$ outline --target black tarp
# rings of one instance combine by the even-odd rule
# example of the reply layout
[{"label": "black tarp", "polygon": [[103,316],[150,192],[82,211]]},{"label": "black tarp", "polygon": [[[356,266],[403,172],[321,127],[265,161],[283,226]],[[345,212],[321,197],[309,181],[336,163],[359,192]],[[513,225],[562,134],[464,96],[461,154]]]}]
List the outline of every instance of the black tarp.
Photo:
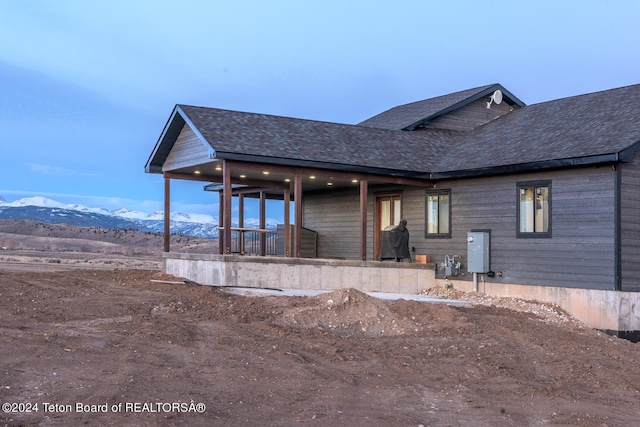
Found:
[{"label": "black tarp", "polygon": [[380,232],[380,260],[393,259],[400,262],[403,259],[410,259],[411,257],[409,250],[409,232],[406,227],[407,221],[402,219],[398,225],[389,226]]}]

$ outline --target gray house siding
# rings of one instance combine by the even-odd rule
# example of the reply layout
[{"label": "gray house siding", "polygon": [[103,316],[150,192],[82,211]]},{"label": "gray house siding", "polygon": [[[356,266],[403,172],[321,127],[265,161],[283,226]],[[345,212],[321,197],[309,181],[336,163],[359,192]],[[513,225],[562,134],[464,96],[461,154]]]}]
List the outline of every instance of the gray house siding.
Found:
[{"label": "gray house siding", "polygon": [[[495,272],[502,272],[502,277],[485,278],[497,282],[602,289],[615,289],[615,199],[614,195],[615,173],[608,167],[539,173],[443,182],[438,183],[437,189],[451,188],[452,228],[452,239],[427,239],[416,249],[431,256],[432,262],[442,263],[446,255],[463,255],[462,273],[466,272],[467,232],[474,230],[490,230],[490,268]],[[549,180],[551,184],[551,238],[516,238],[517,182]],[[459,278],[471,279],[470,274]]]},{"label": "gray house siding", "polygon": [[[615,289],[615,172],[609,167],[591,167],[571,170],[438,182],[435,189],[451,189],[452,231],[451,238],[425,238],[425,188],[402,188],[403,217],[407,220],[410,234],[410,246],[416,248],[416,254],[429,254],[433,263],[440,264],[447,255],[463,255],[462,274],[455,280],[471,280],[471,274],[466,274],[467,232],[474,230],[487,230],[491,232],[490,268],[496,272],[502,272],[502,277],[485,278],[496,282],[598,289]],[[304,226],[318,232],[318,257],[358,258],[359,252],[359,208],[358,191],[331,194],[316,194],[305,197]],[[551,180],[551,238],[516,238],[517,182]],[[374,190],[370,190],[368,224],[368,256],[372,254]]]},{"label": "gray house siding", "polygon": [[[360,259],[360,217],[359,190],[336,190],[331,192],[306,193],[303,202],[303,226],[318,233],[317,242],[318,258],[333,258]],[[424,207],[415,195],[419,193],[424,194],[424,189],[416,190],[407,190],[408,187],[388,186],[369,186],[367,213],[367,260],[373,260],[374,248],[374,239],[373,230],[375,226],[374,210],[376,194],[395,193],[401,194],[402,204],[402,216],[408,220],[410,233],[410,246],[423,239],[424,231]],[[416,229],[417,225],[423,229]]]},{"label": "gray house siding", "polygon": [[[468,230],[490,230],[490,268],[495,272],[502,272],[502,277],[486,278],[492,281],[510,283],[603,289],[615,289],[615,225],[614,191],[615,175],[610,168],[603,167],[541,173],[445,182],[438,183],[437,188],[451,188],[452,228],[452,239],[426,239],[418,250],[431,255],[431,260],[440,263],[446,255],[463,255],[463,272],[466,271],[466,238]],[[516,227],[517,182],[551,180],[551,238],[516,238]]]},{"label": "gray house siding", "polygon": [[425,127],[463,131],[469,131],[474,129],[500,117],[501,116],[511,111],[514,107],[506,103],[498,104],[493,103],[490,109],[485,108],[489,98],[485,97],[437,118],[429,122]]},{"label": "gray house siding", "polygon": [[632,163],[624,164],[620,164],[620,244],[621,290],[626,291],[640,291],[640,177],[640,161],[637,154]]},{"label": "gray house siding", "polygon": [[188,125],[184,125],[172,149],[163,165],[163,171],[176,169],[200,164],[209,159],[208,152],[206,148],[193,131]]},{"label": "gray house siding", "polygon": [[313,193],[305,194],[303,201],[303,226],[317,233],[317,257],[322,258],[334,258],[359,259],[360,237],[359,233],[360,213],[358,191],[348,191],[338,190],[333,192]]}]

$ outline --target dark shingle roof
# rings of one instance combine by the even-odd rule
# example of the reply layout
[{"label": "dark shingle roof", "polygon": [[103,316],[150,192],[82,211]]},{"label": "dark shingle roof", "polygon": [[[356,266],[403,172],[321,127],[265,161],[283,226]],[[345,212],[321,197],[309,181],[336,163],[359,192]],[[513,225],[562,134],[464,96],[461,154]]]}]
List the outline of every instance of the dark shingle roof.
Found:
[{"label": "dark shingle roof", "polygon": [[492,84],[424,100],[398,106],[381,113],[362,122],[358,125],[370,127],[397,130],[411,130],[421,123],[433,119],[446,113],[459,108],[484,96],[489,95],[498,89],[507,94],[510,102],[523,106],[524,104],[508,92],[499,84]]},{"label": "dark shingle roof", "polygon": [[[184,105],[177,105],[146,166],[147,172],[159,172],[185,121],[215,150],[217,157],[278,164],[307,166],[352,171],[367,169],[371,173],[439,178],[492,174],[531,168],[555,167],[591,163],[617,161],[619,153],[631,152],[640,145],[640,84],[616,89],[561,99],[519,108],[470,132],[458,132],[434,129],[407,131],[382,129],[361,125],[349,125]],[[387,118],[391,118],[403,111],[410,115],[412,110],[421,110],[420,117],[430,104],[434,111],[459,99],[494,90],[495,84],[430,100],[391,109]]]},{"label": "dark shingle roof", "polygon": [[517,110],[460,137],[456,143],[456,152],[460,155],[443,157],[432,172],[442,172],[501,167],[502,166],[600,156],[619,153],[640,141],[640,85],[626,87],[551,101],[527,106]]},{"label": "dark shingle roof", "polygon": [[279,163],[311,162],[320,167],[324,165],[341,168],[360,167],[402,171],[413,173],[430,170],[445,149],[458,134],[448,131],[421,133],[400,132],[349,125],[209,108],[180,105],[179,109],[214,149],[218,157],[243,156],[248,160],[259,161],[273,161],[277,158]]}]

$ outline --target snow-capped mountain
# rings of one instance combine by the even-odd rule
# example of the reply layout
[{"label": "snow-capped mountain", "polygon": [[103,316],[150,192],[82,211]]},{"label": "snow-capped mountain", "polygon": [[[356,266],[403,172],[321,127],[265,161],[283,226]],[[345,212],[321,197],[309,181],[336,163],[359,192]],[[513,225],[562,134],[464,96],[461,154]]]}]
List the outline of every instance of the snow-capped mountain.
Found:
[{"label": "snow-capped mountain", "polygon": [[[0,195],[0,219],[28,219],[40,222],[55,224],[65,223],[74,226],[90,226],[106,228],[137,229],[143,231],[162,232],[164,228],[164,213],[159,211],[148,214],[143,212],[124,209],[109,210],[102,208],[92,208],[76,204],[67,204],[39,196],[20,199],[9,202]],[[184,234],[198,237],[213,238],[218,236],[218,222],[213,216],[202,214],[189,214],[172,211],[170,220],[171,234]],[[258,219],[245,219],[245,227],[257,228],[259,224]],[[275,228],[278,221],[272,220],[267,220],[267,228]]]}]

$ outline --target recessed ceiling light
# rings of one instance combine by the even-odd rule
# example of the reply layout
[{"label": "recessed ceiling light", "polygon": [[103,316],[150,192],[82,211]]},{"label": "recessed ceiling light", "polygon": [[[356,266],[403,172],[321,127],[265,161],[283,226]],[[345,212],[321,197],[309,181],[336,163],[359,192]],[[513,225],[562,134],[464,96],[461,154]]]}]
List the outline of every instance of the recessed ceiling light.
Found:
[{"label": "recessed ceiling light", "polygon": [[350,182],[354,183],[358,183],[358,180],[356,179],[354,179]]},{"label": "recessed ceiling light", "polygon": [[327,184],[328,186],[332,186],[334,184],[332,182],[328,182]]},{"label": "recessed ceiling light", "polygon": [[264,176],[265,175],[269,175],[270,172],[268,171],[263,171]]},{"label": "recessed ceiling light", "polygon": [[240,178],[246,178],[246,175],[242,174],[241,176],[240,174]]},{"label": "recessed ceiling light", "polygon": [[317,178],[315,177],[317,176],[312,175],[308,178],[313,179]]},{"label": "recessed ceiling light", "polygon": [[215,170],[217,171],[221,171],[223,169],[219,166],[216,166]]},{"label": "recessed ceiling light", "polygon": [[193,172],[195,173],[193,174],[197,174],[197,175],[201,173],[199,170],[197,170]]},{"label": "recessed ceiling light", "polygon": [[290,178],[285,178],[284,182],[285,181],[286,182],[290,182],[291,181]]}]

